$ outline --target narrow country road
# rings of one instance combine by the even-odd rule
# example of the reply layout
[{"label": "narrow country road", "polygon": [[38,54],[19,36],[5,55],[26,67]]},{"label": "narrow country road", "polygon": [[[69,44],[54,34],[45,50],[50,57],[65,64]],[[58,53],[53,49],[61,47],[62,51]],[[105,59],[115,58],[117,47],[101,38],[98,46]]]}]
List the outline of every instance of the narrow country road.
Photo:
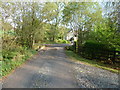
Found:
[{"label": "narrow country road", "polygon": [[118,75],[114,73],[101,69],[83,64],[79,62],[75,62],[75,61],[69,59],[65,54],[64,50],[64,46],[66,46],[66,44],[55,44],[53,45],[47,45],[50,47],[47,47],[43,50],[38,53],[38,55],[35,55],[32,60],[27,61],[26,64],[23,65],[19,68],[18,68],[5,79],[3,81],[3,88],[118,88],[119,86],[118,79]]}]

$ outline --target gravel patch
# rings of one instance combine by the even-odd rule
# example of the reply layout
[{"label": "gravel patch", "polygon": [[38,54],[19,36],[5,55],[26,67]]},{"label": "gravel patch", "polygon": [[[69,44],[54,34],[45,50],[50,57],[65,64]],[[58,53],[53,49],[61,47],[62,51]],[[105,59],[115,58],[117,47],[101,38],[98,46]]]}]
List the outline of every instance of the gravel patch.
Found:
[{"label": "gravel patch", "polygon": [[74,66],[75,72],[75,76],[77,80],[79,87],[86,88],[117,88],[119,87],[119,83],[118,80],[119,82],[118,74],[110,72],[106,70],[105,70],[95,67],[83,64],[79,62],[76,62]]}]

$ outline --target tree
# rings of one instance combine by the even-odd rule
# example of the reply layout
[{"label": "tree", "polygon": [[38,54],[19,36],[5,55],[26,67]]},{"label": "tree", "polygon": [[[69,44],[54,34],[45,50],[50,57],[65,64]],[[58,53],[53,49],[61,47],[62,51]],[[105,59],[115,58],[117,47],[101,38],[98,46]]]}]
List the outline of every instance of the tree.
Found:
[{"label": "tree", "polygon": [[63,19],[64,17],[64,21],[68,23],[73,30],[73,31],[77,31],[78,35],[78,46],[76,47],[81,47],[84,42],[85,44],[85,41],[89,38],[88,35],[89,37],[89,32],[91,32],[91,29],[92,31],[94,25],[97,23],[96,18],[99,22],[101,20],[102,16],[101,8],[100,7],[98,3],[94,3],[90,2],[92,3],[82,2],[83,3],[79,2],[81,3],[71,2],[73,3],[68,3],[68,4],[65,8],[63,12],[64,14]]}]

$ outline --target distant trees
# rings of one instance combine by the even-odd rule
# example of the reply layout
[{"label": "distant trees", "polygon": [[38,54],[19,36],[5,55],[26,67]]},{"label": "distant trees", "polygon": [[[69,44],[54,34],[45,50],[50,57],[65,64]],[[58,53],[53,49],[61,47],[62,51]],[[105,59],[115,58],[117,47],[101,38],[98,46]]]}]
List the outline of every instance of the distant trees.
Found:
[{"label": "distant trees", "polygon": [[[5,26],[5,23],[10,23],[7,25],[7,30],[10,30],[9,27],[9,26],[13,26],[12,27],[11,29],[14,29],[15,36],[16,40],[15,41],[23,46],[25,46],[29,48],[33,48],[31,47],[35,44],[34,43],[44,42],[48,40],[51,41],[55,41],[55,39],[62,38],[64,37],[58,35],[64,35],[63,33],[67,31],[61,30],[60,31],[59,26],[62,19],[61,18],[61,11],[62,3],[40,3],[34,2],[36,3],[30,2],[17,2],[13,3],[11,2],[9,3],[2,3],[1,9],[2,9],[2,18],[3,23],[2,23],[4,30],[6,27],[3,26]],[[10,22],[6,21],[9,20],[8,19],[12,21]],[[67,30],[67,28],[63,27],[63,28]]]}]

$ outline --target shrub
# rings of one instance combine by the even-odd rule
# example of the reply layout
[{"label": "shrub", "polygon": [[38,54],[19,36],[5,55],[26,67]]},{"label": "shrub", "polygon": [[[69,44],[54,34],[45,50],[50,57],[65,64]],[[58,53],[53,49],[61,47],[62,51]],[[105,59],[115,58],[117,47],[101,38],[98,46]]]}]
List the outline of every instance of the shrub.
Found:
[{"label": "shrub", "polygon": [[11,70],[15,69],[15,68],[21,64],[35,53],[37,52],[34,50],[28,49],[25,47],[24,47],[17,45],[13,45],[15,46],[11,46],[8,48],[4,48],[2,51],[2,57],[3,55],[2,64],[2,70],[1,74],[0,72],[1,76],[5,76],[7,74],[11,72]]},{"label": "shrub", "polygon": [[101,42],[88,41],[83,45],[82,50],[82,54],[83,56],[88,58],[91,59],[107,60],[110,59],[112,60],[114,55],[115,48],[108,44],[101,43]]}]

